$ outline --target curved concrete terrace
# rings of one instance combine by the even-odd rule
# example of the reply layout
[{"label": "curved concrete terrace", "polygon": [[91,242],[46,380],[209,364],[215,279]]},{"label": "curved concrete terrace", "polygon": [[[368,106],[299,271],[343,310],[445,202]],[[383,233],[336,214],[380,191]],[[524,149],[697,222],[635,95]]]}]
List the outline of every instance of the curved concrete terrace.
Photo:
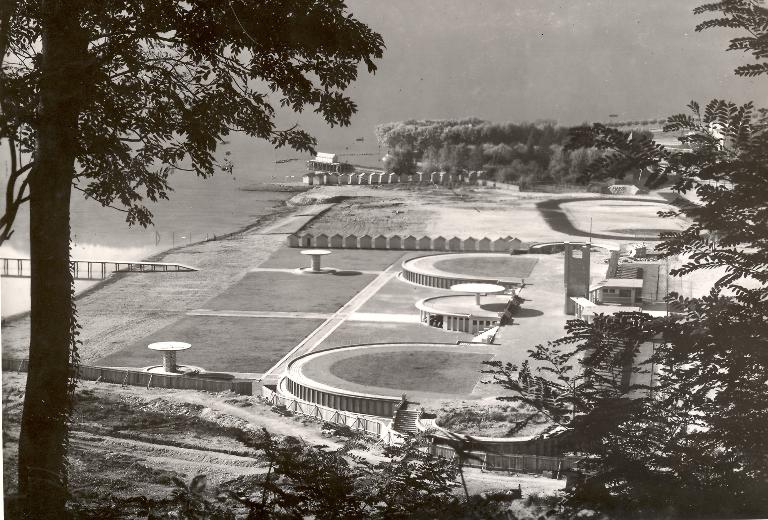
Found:
[{"label": "curved concrete terrace", "polygon": [[477,305],[475,295],[451,295],[426,298],[415,303],[420,312],[420,321],[424,324],[431,324],[434,318],[439,318],[442,329],[459,332],[475,332],[498,324],[501,313],[503,313],[510,298],[508,295],[491,295],[483,296],[480,305]]},{"label": "curved concrete terrace", "polygon": [[402,275],[405,280],[421,285],[448,289],[453,285],[464,283],[485,283],[502,285],[508,288],[520,286],[521,280],[530,276],[538,260],[522,255],[513,256],[506,253],[485,253],[457,253],[430,255],[422,256],[404,261],[402,265]]},{"label": "curved concrete terrace", "polygon": [[[391,418],[405,393],[409,400],[470,398],[474,387],[480,376],[481,362],[491,359],[492,355],[484,346],[428,343],[387,343],[348,346],[310,353],[291,362],[280,386],[299,399],[340,410]],[[471,370],[471,364],[477,364],[477,372]]]}]

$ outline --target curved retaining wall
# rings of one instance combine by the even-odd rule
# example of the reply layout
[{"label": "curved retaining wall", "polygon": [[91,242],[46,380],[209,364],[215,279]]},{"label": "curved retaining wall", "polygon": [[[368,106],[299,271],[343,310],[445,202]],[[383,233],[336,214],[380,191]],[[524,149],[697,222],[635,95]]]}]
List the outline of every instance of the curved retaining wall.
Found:
[{"label": "curved retaining wall", "polygon": [[396,397],[363,393],[331,387],[314,381],[304,376],[301,371],[300,366],[309,359],[326,354],[330,351],[352,348],[353,347],[345,346],[317,352],[313,352],[296,358],[289,363],[284,376],[280,381],[277,387],[279,393],[283,393],[287,397],[293,398],[338,410],[353,413],[392,419],[401,402],[400,398]]},{"label": "curved retaining wall", "polygon": [[309,403],[312,403],[337,410],[372,416],[392,418],[400,403],[400,399],[387,398],[383,396],[371,396],[359,395],[340,391],[331,391],[314,388],[308,384],[294,381],[289,373],[281,382],[278,388],[289,393],[293,397]]},{"label": "curved retaining wall", "polygon": [[320,405],[299,399],[285,389],[285,379],[280,382],[276,392],[266,387],[262,387],[262,397],[273,406],[282,406],[295,413],[316,418],[323,421],[350,427],[355,430],[376,436],[390,444],[402,442],[403,436],[392,429],[392,420],[353,413],[346,413],[330,407]]},{"label": "curved retaining wall", "polygon": [[401,264],[401,275],[403,279],[409,282],[420,285],[444,289],[450,289],[451,286],[464,283],[485,283],[505,286],[507,289],[519,287],[519,284],[515,282],[499,280],[495,278],[488,278],[476,276],[467,276],[453,275],[449,273],[427,273],[414,268],[410,264],[412,260],[417,260],[424,257],[417,257],[417,258],[406,260]]},{"label": "curved retaining wall", "polygon": [[431,308],[427,305],[428,301],[435,298],[427,298],[417,301],[416,306],[420,313],[420,320],[422,324],[433,326],[432,323],[435,318],[438,318],[442,324],[441,328],[446,331],[459,332],[476,333],[493,326],[499,325],[500,319],[498,314],[494,315],[490,314],[485,316],[477,316],[470,314],[455,312],[442,311]]}]

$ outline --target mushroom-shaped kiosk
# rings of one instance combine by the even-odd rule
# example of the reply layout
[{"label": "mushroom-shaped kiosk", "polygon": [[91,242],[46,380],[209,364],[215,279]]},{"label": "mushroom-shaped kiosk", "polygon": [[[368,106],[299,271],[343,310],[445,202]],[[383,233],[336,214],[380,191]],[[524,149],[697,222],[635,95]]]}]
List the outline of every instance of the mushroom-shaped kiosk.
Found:
[{"label": "mushroom-shaped kiosk", "polygon": [[318,273],[324,273],[332,271],[331,269],[323,269],[321,266],[321,258],[332,253],[332,251],[324,249],[309,249],[300,251],[300,254],[311,257],[310,269],[302,269],[303,272]]},{"label": "mushroom-shaped kiosk", "polygon": [[188,349],[192,346],[188,343],[180,342],[169,341],[165,342],[158,342],[149,344],[148,349],[162,352],[163,356],[163,362],[162,369],[164,373],[172,374],[176,374],[180,373],[176,363],[176,352]]}]

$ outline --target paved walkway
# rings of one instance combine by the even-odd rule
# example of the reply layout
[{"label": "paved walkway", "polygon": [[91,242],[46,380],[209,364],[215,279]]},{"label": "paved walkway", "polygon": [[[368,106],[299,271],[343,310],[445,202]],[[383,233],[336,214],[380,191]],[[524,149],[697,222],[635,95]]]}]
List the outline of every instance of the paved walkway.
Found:
[{"label": "paved walkway", "polygon": [[381,273],[377,277],[322,324],[264,374],[261,380],[263,384],[276,384],[280,376],[286,368],[289,362],[298,357],[312,352],[318,346],[361,307],[387,283],[399,273],[401,265],[397,262]]},{"label": "paved walkway", "polygon": [[[195,309],[186,313],[187,316],[210,316],[255,318],[316,319],[329,320],[336,314],[326,313],[300,312],[270,311],[224,310]],[[417,313],[409,314],[371,313],[359,312],[353,312],[345,318],[350,321],[400,323],[420,323],[420,318]]]},{"label": "paved walkway", "polygon": [[291,234],[296,233],[317,217],[334,206],[336,204],[315,204],[311,206],[301,207],[297,209],[294,213],[279,220],[253,233],[257,234]]},{"label": "paved walkway", "polygon": [[397,314],[356,312],[348,317],[349,321],[379,322],[400,323],[420,323],[420,316],[415,312],[411,314]]},{"label": "paved walkway", "polygon": [[[268,268],[256,267],[249,270],[248,272],[276,272],[296,274],[312,274],[310,273],[302,272],[301,269],[309,266],[304,266],[301,268]],[[328,266],[323,266],[323,268],[334,269],[339,273],[351,272],[363,274],[370,274],[379,275],[384,271],[378,270],[368,270],[346,269],[336,268],[332,265]],[[334,274],[331,271],[329,274]]]},{"label": "paved walkway", "polygon": [[271,311],[252,311],[230,310],[220,310],[196,309],[186,313],[187,316],[210,316],[233,317],[268,318],[288,318],[311,319],[321,319],[326,320],[333,316],[333,314],[327,313],[297,312]]}]

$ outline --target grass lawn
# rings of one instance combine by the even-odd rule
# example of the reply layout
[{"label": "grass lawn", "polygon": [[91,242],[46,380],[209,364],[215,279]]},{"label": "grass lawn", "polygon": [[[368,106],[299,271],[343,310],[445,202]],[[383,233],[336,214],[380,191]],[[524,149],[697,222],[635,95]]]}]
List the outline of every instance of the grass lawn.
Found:
[{"label": "grass lawn", "polygon": [[[322,266],[345,270],[381,271],[385,269],[400,259],[406,251],[366,250],[355,250],[333,249],[331,254],[323,258]],[[305,267],[309,265],[309,259],[299,253],[303,248],[295,248],[283,247],[278,250],[258,267],[267,268],[292,268]]]},{"label": "grass lawn", "polygon": [[372,353],[363,356],[357,356],[340,360],[330,366],[329,371],[335,376],[358,384],[407,390],[442,393],[470,393],[479,378],[479,372],[482,367],[481,363],[491,358],[491,354],[465,353],[430,351],[416,351],[412,352]]},{"label": "grass lawn", "polygon": [[473,351],[466,352],[455,347],[445,346],[428,347],[413,345],[394,346],[382,352],[365,350],[337,351],[303,365],[302,372],[309,378],[336,387],[375,394],[396,395],[406,392],[412,395],[427,396],[447,395],[465,397],[471,394],[483,367],[482,362],[491,359],[492,353]]},{"label": "grass lawn", "polygon": [[461,256],[444,259],[439,259],[434,262],[434,268],[451,273],[460,273],[479,277],[500,278],[529,278],[537,262],[537,259],[520,256],[495,256],[488,258],[484,258],[474,255],[462,258]]},{"label": "grass lawn", "polygon": [[283,311],[290,312],[335,312],[376,277],[373,274],[360,274],[352,276],[336,276],[329,274],[320,275],[278,272],[252,272],[221,294],[205,303],[202,308],[216,310]]},{"label": "grass lawn", "polygon": [[396,278],[388,282],[369,300],[359,309],[359,312],[398,314],[419,313],[415,306],[415,302],[423,298],[453,294],[456,294],[446,290],[420,286],[402,281]]},{"label": "grass lawn", "polygon": [[182,341],[192,343],[191,349],[178,354],[178,363],[198,366],[210,371],[253,372],[263,372],[267,370],[300,341],[321,324],[323,320],[303,319],[254,318],[242,318],[207,316],[186,317],[132,345],[99,360],[98,364],[103,366],[142,367],[161,363],[162,355],[147,349],[149,343],[160,341]]},{"label": "grass lawn", "polygon": [[431,342],[454,343],[461,341],[471,341],[472,335],[467,333],[451,332],[421,324],[413,323],[357,322],[347,321],[332,333],[320,346],[318,350],[322,350],[339,346],[369,343],[402,342]]}]

